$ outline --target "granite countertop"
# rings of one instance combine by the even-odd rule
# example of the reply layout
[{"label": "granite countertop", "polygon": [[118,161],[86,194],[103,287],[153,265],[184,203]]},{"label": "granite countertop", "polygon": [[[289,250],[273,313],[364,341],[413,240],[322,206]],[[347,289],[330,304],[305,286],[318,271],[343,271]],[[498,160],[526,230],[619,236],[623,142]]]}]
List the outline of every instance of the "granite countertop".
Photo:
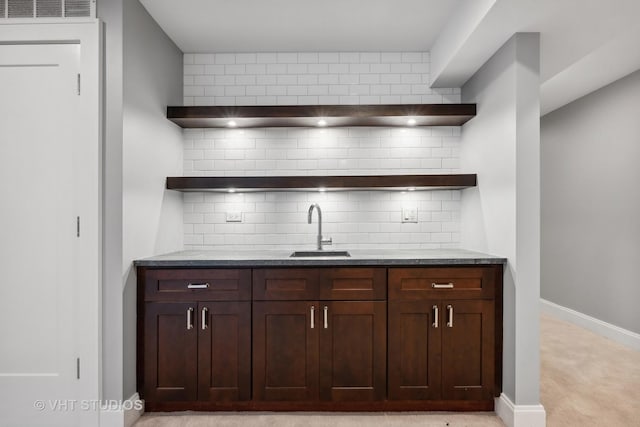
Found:
[{"label": "granite countertop", "polygon": [[473,265],[506,264],[507,259],[483,253],[461,249],[390,249],[388,250],[349,250],[350,257],[331,256],[290,258],[292,250],[287,251],[279,250],[239,250],[231,251],[209,250],[185,250],[151,257],[134,261],[134,266],[153,267],[259,267],[296,266],[383,266],[402,265],[406,266],[415,265]]}]

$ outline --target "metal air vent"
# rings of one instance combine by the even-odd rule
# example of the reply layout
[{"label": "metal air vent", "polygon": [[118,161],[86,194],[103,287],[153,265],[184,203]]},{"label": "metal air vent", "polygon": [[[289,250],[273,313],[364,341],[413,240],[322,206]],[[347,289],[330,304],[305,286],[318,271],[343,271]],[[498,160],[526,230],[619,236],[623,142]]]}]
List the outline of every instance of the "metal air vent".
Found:
[{"label": "metal air vent", "polygon": [[91,0],[65,0],[65,17],[86,17],[90,16],[91,12]]},{"label": "metal air vent", "polygon": [[33,0],[8,0],[7,18],[30,18],[34,17],[34,4]]},{"label": "metal air vent", "polygon": [[90,17],[95,15],[94,11],[95,0],[0,0],[0,18],[14,19],[37,18],[54,18],[77,17]]},{"label": "metal air vent", "polygon": [[62,17],[62,0],[38,0],[36,4],[36,17]]}]

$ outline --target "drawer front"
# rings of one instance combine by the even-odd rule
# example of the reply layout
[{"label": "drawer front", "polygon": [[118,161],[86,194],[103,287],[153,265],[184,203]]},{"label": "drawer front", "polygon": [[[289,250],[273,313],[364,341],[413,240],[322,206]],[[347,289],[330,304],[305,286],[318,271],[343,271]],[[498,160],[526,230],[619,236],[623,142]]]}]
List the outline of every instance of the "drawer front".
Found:
[{"label": "drawer front", "polygon": [[148,301],[242,301],[251,299],[251,269],[151,269],[142,271],[145,288],[144,299]]},{"label": "drawer front", "polygon": [[500,267],[496,266],[486,267],[454,267],[438,268],[434,267],[422,268],[390,268],[388,272],[389,288],[389,300],[411,300],[431,298],[475,298],[492,299],[495,295],[495,289]]},{"label": "drawer front", "polygon": [[271,268],[267,269],[253,269],[253,300],[317,300],[319,296],[319,270],[315,268]]},{"label": "drawer front", "polygon": [[320,270],[320,300],[385,300],[387,291],[386,274],[386,268],[324,268]]}]

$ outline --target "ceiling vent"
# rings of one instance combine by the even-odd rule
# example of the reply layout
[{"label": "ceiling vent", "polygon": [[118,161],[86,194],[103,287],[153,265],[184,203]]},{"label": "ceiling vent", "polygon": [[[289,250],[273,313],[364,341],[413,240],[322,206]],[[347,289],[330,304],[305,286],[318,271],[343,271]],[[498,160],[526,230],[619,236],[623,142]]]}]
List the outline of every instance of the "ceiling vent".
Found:
[{"label": "ceiling vent", "polygon": [[14,19],[43,18],[93,17],[92,7],[96,0],[0,0],[0,18]]}]

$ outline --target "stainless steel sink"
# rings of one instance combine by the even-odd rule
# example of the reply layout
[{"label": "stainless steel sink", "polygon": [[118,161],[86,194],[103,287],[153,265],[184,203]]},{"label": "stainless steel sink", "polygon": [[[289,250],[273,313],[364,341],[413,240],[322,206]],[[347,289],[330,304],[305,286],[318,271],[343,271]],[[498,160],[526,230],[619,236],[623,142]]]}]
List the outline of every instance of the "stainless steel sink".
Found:
[{"label": "stainless steel sink", "polygon": [[317,250],[312,251],[296,251],[291,254],[290,257],[350,257],[351,255],[346,251],[333,251]]}]

